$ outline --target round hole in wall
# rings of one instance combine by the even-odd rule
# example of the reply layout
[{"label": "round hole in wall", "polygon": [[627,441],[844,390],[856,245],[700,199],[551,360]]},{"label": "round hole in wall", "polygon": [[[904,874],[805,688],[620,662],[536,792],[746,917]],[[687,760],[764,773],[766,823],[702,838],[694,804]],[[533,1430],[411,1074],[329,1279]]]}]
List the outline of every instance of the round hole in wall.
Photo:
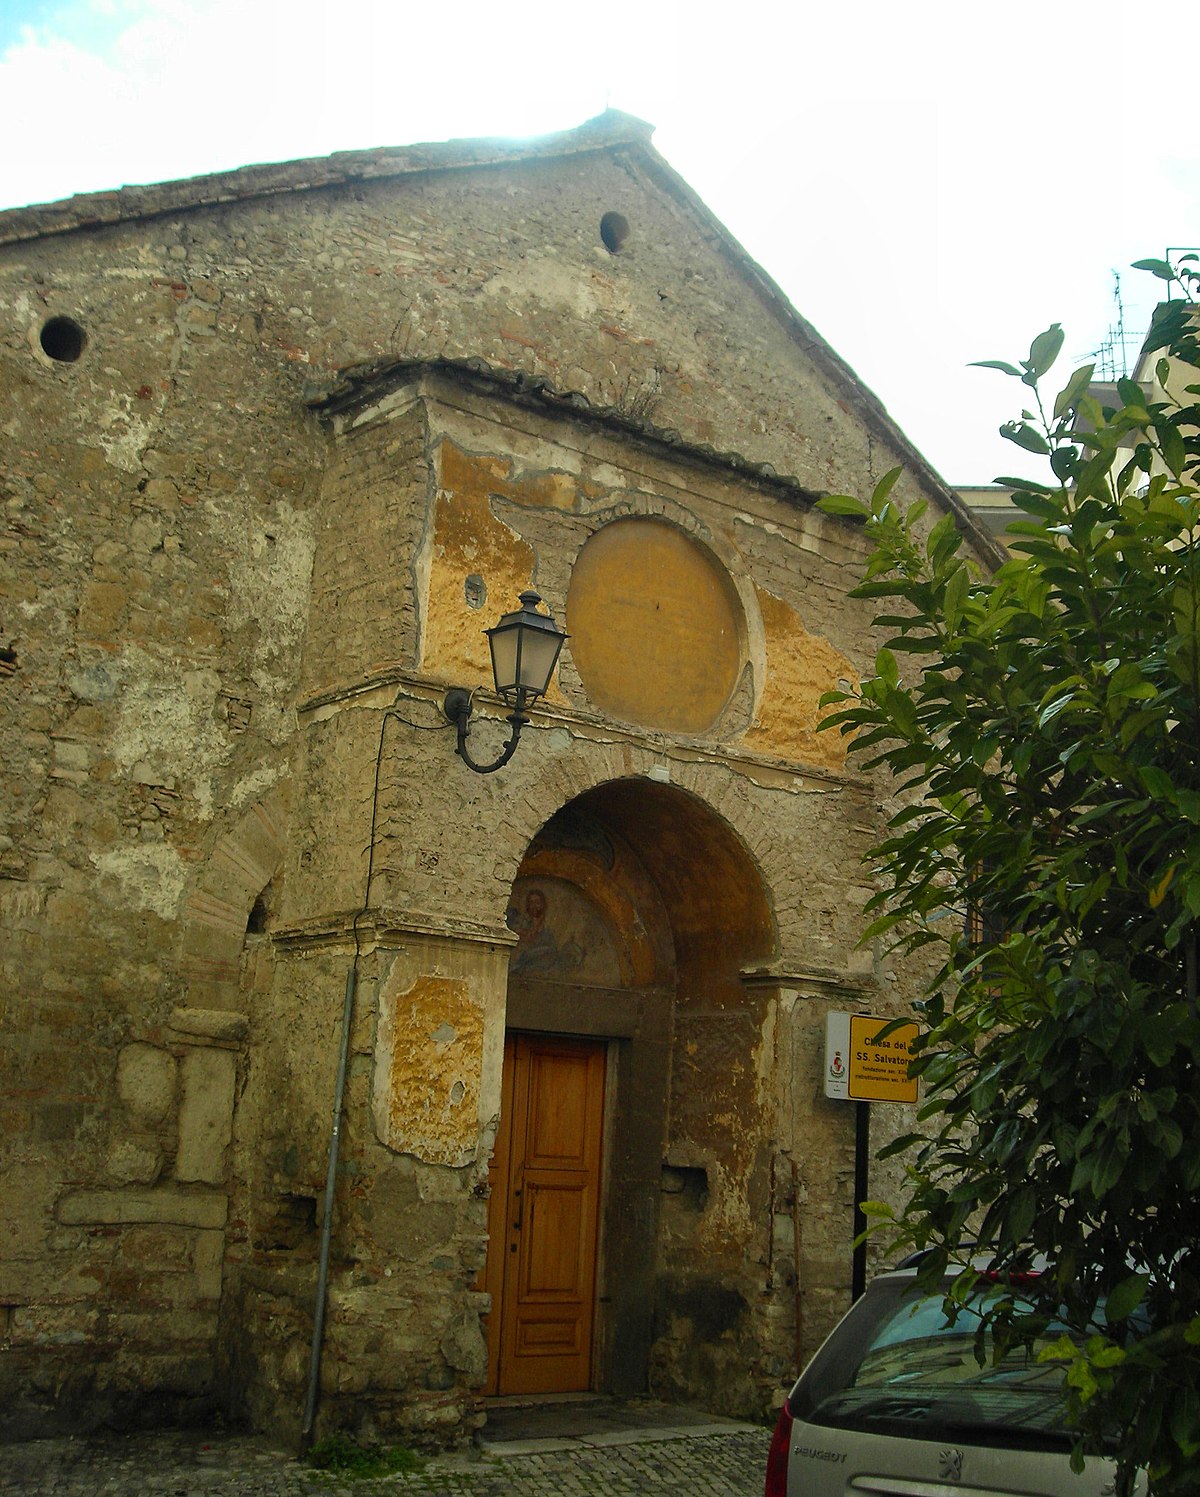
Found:
[{"label": "round hole in wall", "polygon": [[41,329],[39,341],[43,352],[50,358],[59,362],[75,362],[80,358],[87,341],[83,327],[74,318],[59,315],[48,319]]},{"label": "round hole in wall", "polygon": [[626,218],[618,212],[611,211],[604,214],[600,222],[600,236],[606,248],[613,254],[619,253],[629,235],[630,227]]}]

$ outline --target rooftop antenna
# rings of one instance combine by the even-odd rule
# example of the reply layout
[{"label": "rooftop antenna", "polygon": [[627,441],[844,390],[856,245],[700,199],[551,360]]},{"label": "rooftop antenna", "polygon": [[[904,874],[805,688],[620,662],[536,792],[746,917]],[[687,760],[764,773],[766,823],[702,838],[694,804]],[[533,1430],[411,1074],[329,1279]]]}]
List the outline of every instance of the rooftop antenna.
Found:
[{"label": "rooftop antenna", "polygon": [[1128,375],[1127,331],[1125,321],[1120,272],[1112,269],[1113,283],[1114,319],[1110,324],[1103,340],[1093,355],[1097,363],[1097,375],[1101,380],[1114,382]]},{"label": "rooftop antenna", "polygon": [[1123,301],[1121,287],[1121,277],[1119,271],[1113,270],[1113,291],[1116,313],[1116,321],[1115,332],[1121,360],[1120,378],[1125,378],[1128,373],[1128,362],[1126,348],[1126,334]]}]

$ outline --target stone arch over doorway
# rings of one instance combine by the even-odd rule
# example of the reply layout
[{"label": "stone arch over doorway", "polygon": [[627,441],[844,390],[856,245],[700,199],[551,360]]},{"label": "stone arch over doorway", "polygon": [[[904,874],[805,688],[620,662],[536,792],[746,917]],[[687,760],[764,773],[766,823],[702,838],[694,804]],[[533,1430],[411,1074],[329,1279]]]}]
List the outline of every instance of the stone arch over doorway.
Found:
[{"label": "stone arch over doorway", "polygon": [[218,1010],[238,1007],[240,971],[246,935],[256,908],[283,863],[287,808],[283,787],[276,787],[242,814],[234,825],[219,838],[185,905],[182,922],[181,973],[188,987],[188,1001],[193,1007]]},{"label": "stone arch over doorway", "polygon": [[489,1327],[492,1391],[559,1392],[587,1386],[629,1395],[649,1389],[713,1402],[711,1341],[725,1339],[732,1363],[753,1326],[753,1261],[762,1254],[769,1225],[770,1086],[762,1080],[765,1006],[742,976],[774,958],[777,940],[769,892],[743,840],[701,796],[645,777],[607,781],[570,799],[532,837],[513,882],[508,921],[518,938],[509,966],[505,1100],[509,1121],[531,1117],[529,1098],[514,1094],[514,1074],[522,1077],[521,1043],[534,1055],[551,1054],[556,1038],[582,1077],[582,1055],[602,1053],[604,1073],[596,1212],[593,1261],[584,1277],[593,1297],[586,1369],[571,1386],[525,1386],[506,1364],[517,1341],[556,1334],[552,1327],[513,1329],[516,1265],[532,1239],[520,1143],[506,1136],[504,1115],[492,1173],[488,1286],[494,1301]]}]

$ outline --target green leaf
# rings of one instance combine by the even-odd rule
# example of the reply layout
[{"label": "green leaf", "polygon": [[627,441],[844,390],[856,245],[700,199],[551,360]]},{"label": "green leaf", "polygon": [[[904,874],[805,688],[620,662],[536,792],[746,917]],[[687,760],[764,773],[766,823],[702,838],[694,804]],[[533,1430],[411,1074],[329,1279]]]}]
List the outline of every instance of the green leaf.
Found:
[{"label": "green leaf", "polygon": [[876,485],[872,497],[872,504],[874,509],[877,513],[885,502],[903,471],[903,467],[897,466],[886,472]]},{"label": "green leaf", "polygon": [[1073,476],[1079,461],[1079,452],[1077,448],[1069,446],[1063,446],[1054,449],[1050,455],[1051,467],[1056,477],[1064,484],[1068,483]]},{"label": "green leaf", "polygon": [[1136,1273],[1124,1279],[1108,1292],[1105,1304],[1105,1316],[1109,1324],[1117,1324],[1127,1319],[1141,1304],[1149,1283],[1149,1275],[1144,1273]]},{"label": "green leaf", "polygon": [[1031,345],[1028,361],[1028,372],[1024,378],[1027,383],[1033,384],[1053,366],[1063,345],[1064,335],[1061,324],[1055,323],[1049,328],[1034,339]]},{"label": "green leaf", "polygon": [[1077,701],[1076,692],[1070,691],[1053,698],[1039,713],[1037,721],[1039,727],[1044,727],[1069,707]]},{"label": "green leaf", "polygon": [[1156,909],[1160,906],[1174,877],[1177,865],[1172,864],[1161,878],[1150,890],[1148,896],[1148,901],[1151,908]]},{"label": "green leaf", "polygon": [[1079,398],[1088,388],[1092,381],[1095,367],[1094,362],[1080,366],[1074,371],[1065,385],[1056,398],[1053,410],[1055,420],[1059,419],[1072,409]]},{"label": "green leaf", "polygon": [[1071,1337],[1064,1333],[1054,1340],[1045,1342],[1039,1349],[1036,1359],[1039,1363],[1057,1361],[1074,1362],[1080,1355],[1079,1347]]},{"label": "green leaf", "polygon": [[1184,439],[1178,427],[1168,419],[1154,422],[1156,432],[1159,438],[1163,459],[1173,476],[1181,478],[1187,459],[1187,453]]},{"label": "green leaf", "polygon": [[1175,784],[1171,775],[1158,765],[1143,765],[1139,771],[1139,777],[1146,790],[1157,799],[1173,802],[1175,798]]},{"label": "green leaf", "polygon": [[870,508],[860,500],[848,495],[826,495],[817,501],[817,508],[828,514],[865,519],[870,515]]},{"label": "green leaf", "polygon": [[1175,271],[1168,261],[1158,259],[1144,259],[1133,263],[1131,268],[1147,271],[1160,279],[1167,281],[1173,281],[1177,278]]},{"label": "green leaf", "polygon": [[1039,455],[1047,455],[1050,449],[1045,437],[1025,421],[1019,422],[1010,421],[1003,424],[999,429],[1000,435],[1007,440],[1011,441],[1023,449]]},{"label": "green leaf", "polygon": [[1145,404],[1146,396],[1141,386],[1138,382],[1127,377],[1123,377],[1117,380],[1117,390],[1118,396],[1125,406],[1142,408]]},{"label": "green leaf", "polygon": [[1000,360],[986,360],[982,361],[974,361],[966,367],[976,367],[994,369],[1014,377],[1021,377],[1022,371],[1011,364]]},{"label": "green leaf", "polygon": [[994,484],[1012,488],[1022,497],[1032,494],[1052,495],[1056,492],[1051,486],[1039,483],[1031,479],[1013,476],[998,476],[992,480]]},{"label": "green leaf", "polygon": [[950,576],[946,585],[943,600],[943,607],[946,629],[951,635],[957,631],[969,588],[969,577],[966,567],[960,564]]}]

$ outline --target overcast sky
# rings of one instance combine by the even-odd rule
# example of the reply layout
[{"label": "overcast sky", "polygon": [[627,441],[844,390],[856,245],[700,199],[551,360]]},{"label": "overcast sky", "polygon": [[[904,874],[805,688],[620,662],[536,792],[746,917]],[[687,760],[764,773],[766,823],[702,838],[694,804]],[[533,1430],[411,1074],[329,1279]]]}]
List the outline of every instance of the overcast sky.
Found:
[{"label": "overcast sky", "polygon": [[0,0],[0,207],[342,150],[478,135],[522,136],[571,127],[613,105],[655,124],[658,148],[882,401],[933,465],[953,484],[987,483],[1001,473],[1038,474],[1038,464],[995,436],[998,423],[1020,412],[1016,382],[966,366],[974,359],[1023,356],[1033,335],[1055,320],[1067,329],[1062,377],[1102,346],[1116,320],[1113,272],[1117,270],[1130,333],[1144,332],[1158,284],[1127,267],[1133,260],[1200,243],[1200,153],[1191,87],[1169,81],[1179,48],[1186,68],[1193,38],[1158,15],[1138,23],[1129,4],[958,0],[792,0],[787,4],[604,0],[592,5],[486,0],[340,0]]}]

